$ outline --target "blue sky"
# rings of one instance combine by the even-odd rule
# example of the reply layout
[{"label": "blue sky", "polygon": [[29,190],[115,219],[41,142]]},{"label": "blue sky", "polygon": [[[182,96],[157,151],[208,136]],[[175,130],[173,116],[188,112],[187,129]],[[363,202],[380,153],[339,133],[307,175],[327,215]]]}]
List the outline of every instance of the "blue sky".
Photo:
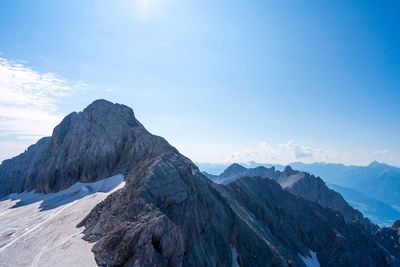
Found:
[{"label": "blue sky", "polygon": [[132,106],[139,120],[152,132],[166,138],[183,153],[198,162],[225,162],[253,160],[276,163],[326,161],[350,164],[366,164],[375,159],[400,166],[400,26],[400,4],[396,1],[227,1],[128,0],[96,1],[6,0],[0,2],[0,112],[0,160],[16,155],[41,136],[51,134],[51,130],[63,116],[74,110],[80,110],[95,99],[102,98]]}]

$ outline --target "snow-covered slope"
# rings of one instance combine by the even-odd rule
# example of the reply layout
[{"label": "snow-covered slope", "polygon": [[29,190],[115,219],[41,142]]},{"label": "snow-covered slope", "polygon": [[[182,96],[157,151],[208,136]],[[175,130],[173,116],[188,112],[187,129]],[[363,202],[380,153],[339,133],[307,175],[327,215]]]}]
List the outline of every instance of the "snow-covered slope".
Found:
[{"label": "snow-covered slope", "polygon": [[320,264],[318,259],[317,256],[316,252],[310,250],[310,256],[305,256],[299,255],[300,257],[306,265],[308,267],[320,267]]},{"label": "snow-covered slope", "polygon": [[19,194],[12,194],[0,202],[0,266],[97,266],[91,251],[93,245],[81,239],[83,229],[75,227],[95,206],[113,192],[123,187],[125,183],[123,175],[117,175],[94,183],[77,183],[65,190],[56,193],[42,194],[31,192]]}]

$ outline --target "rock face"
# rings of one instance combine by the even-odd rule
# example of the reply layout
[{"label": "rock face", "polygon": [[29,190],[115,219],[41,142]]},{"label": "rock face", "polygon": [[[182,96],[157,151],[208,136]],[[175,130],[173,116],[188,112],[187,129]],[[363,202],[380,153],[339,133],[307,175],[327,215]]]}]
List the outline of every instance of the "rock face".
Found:
[{"label": "rock face", "polygon": [[10,160],[5,160],[0,167],[0,198],[12,192],[21,192],[35,189],[40,192],[48,193],[65,189],[78,181],[85,182],[91,182],[120,173],[124,173],[134,168],[138,160],[155,157],[164,151],[177,151],[163,139],[152,135],[137,121],[132,110],[128,107],[103,100],[97,100],[90,105],[82,112],[78,113],[74,112],[65,117],[61,123],[54,130],[52,136],[41,139],[38,143],[28,148],[26,152]]},{"label": "rock face", "polygon": [[[316,251],[321,266],[375,266],[384,266],[388,264],[398,264],[398,260],[390,259],[389,255],[382,251],[380,245],[373,240],[373,236],[369,235],[358,223],[346,223],[340,215],[315,203],[299,198],[280,187],[275,181],[258,177],[243,177],[225,186],[226,190],[235,201],[228,201],[232,206],[241,205],[242,209],[232,208],[239,211],[240,218],[246,218],[248,225],[253,224],[252,229],[260,229],[260,235],[271,243],[276,260],[264,266],[283,266],[292,264],[298,267],[294,251],[301,255],[308,255],[309,250]],[[259,251],[250,245],[257,240],[250,241],[242,227],[238,227],[237,241],[251,251],[241,257],[246,260],[246,266],[263,266],[261,262],[256,261],[258,255],[269,258],[264,252],[269,250],[264,248]],[[238,251],[246,251],[244,247]],[[286,259],[286,263],[279,257]]]},{"label": "rock face", "polygon": [[[206,178],[192,162],[161,138],[151,134],[137,121],[129,108],[101,100],[93,103],[81,113],[72,113],[55,129],[51,138],[43,139],[23,154],[2,164],[0,168],[3,195],[8,193],[34,189],[46,192],[58,191],[77,181],[93,181],[117,173],[126,173],[125,187],[113,193],[95,207],[78,226],[85,226],[84,239],[95,243],[93,250],[97,264],[106,266],[306,266],[304,259],[315,254],[321,266],[400,266],[398,248],[386,237],[380,241],[378,235],[372,234],[357,220],[348,221],[339,213],[296,195],[282,188],[276,181],[284,182],[292,189],[294,184],[283,178],[299,174],[288,168],[273,180],[259,177],[242,177],[226,185],[216,184]],[[256,173],[280,174],[273,169],[257,169]],[[240,166],[234,166],[230,174],[240,172]]]},{"label": "rock face", "polygon": [[398,220],[394,222],[392,226],[392,228],[396,229],[400,229],[400,220]]},{"label": "rock face", "polygon": [[93,249],[96,254],[96,259],[99,265],[156,266],[230,266],[230,258],[225,255],[230,255],[230,232],[232,225],[232,215],[230,210],[219,200],[219,196],[211,184],[188,159],[176,153],[167,153],[151,160],[141,163],[138,168],[127,176],[125,188],[107,199],[95,208],[80,225],[86,227],[85,238],[90,241],[98,241]]}]

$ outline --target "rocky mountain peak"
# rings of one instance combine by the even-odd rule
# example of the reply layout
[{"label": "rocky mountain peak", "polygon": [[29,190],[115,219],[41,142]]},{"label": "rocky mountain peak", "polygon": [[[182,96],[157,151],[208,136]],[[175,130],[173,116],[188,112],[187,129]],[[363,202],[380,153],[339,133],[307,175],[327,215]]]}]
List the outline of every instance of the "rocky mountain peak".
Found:
[{"label": "rocky mountain peak", "polygon": [[377,168],[382,167],[387,167],[388,165],[384,163],[379,162],[375,160],[371,162],[368,166],[369,167]]},{"label": "rocky mountain peak", "polygon": [[227,172],[232,171],[236,172],[241,171],[243,171],[248,170],[246,168],[241,165],[237,163],[234,163],[230,165],[226,170]]},{"label": "rocky mountain peak", "polygon": [[400,229],[400,220],[397,220],[393,223],[392,228],[396,229]]},{"label": "rocky mountain peak", "polygon": [[64,118],[60,124],[55,127],[52,136],[53,145],[58,145],[62,143],[67,134],[73,135],[76,137],[80,137],[104,132],[109,136],[114,133],[118,138],[122,134],[129,132],[131,127],[140,127],[144,129],[142,125],[135,118],[133,110],[125,105],[115,104],[106,100],[96,100],[88,106],[81,112],[73,112]]},{"label": "rocky mountain peak", "polygon": [[245,172],[246,172],[247,168],[246,168],[241,165],[237,163],[234,163],[228,167],[220,176],[222,180],[226,179],[228,180],[235,177],[240,176]]},{"label": "rocky mountain peak", "polygon": [[4,185],[0,190],[0,197],[12,192],[20,192],[33,189],[44,193],[62,190],[76,182],[92,182],[119,173],[124,173],[133,169],[137,162],[159,154],[163,151],[177,151],[162,138],[152,135],[145,129],[135,117],[131,108],[104,100],[96,100],[81,112],[74,112],[65,117],[60,124],[56,126],[51,137],[45,139],[30,147],[27,152],[22,154],[10,161],[5,161],[0,168],[0,180]]},{"label": "rocky mountain peak", "polygon": [[82,112],[88,120],[94,121],[96,119],[108,120],[112,119],[117,120],[120,122],[126,121],[129,124],[137,124],[138,122],[135,117],[133,111],[130,107],[120,104],[101,99],[96,100],[86,107]]},{"label": "rocky mountain peak", "polygon": [[297,171],[294,171],[291,166],[289,166],[289,165],[285,167],[283,171],[284,175],[288,176],[291,175],[295,174]]}]

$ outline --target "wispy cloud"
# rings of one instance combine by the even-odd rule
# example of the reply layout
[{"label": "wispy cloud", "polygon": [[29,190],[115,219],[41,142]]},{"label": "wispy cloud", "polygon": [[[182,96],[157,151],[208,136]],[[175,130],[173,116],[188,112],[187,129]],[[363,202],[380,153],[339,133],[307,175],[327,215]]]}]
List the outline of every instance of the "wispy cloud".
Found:
[{"label": "wispy cloud", "polygon": [[293,141],[290,141],[285,144],[280,144],[279,147],[285,149],[293,154],[293,155],[296,160],[307,159],[322,161],[338,160],[338,155],[331,151],[329,151],[317,148],[314,148],[307,146],[299,144]]},{"label": "wispy cloud", "polygon": [[225,162],[229,163],[236,162],[246,162],[253,161],[267,163],[289,163],[295,161],[314,162],[318,161],[333,162],[337,162],[341,159],[337,154],[331,151],[311,147],[300,144],[293,141],[289,141],[284,144],[273,145],[266,142],[263,142],[255,146],[241,151],[235,152],[225,158]]},{"label": "wispy cloud", "polygon": [[383,149],[381,150],[377,150],[373,153],[377,156],[384,156],[388,155],[392,153],[392,151],[388,149]]},{"label": "wispy cloud", "polygon": [[373,153],[376,160],[388,163],[395,164],[396,160],[396,156],[394,152],[392,150],[386,149],[380,149],[382,150],[377,150]]},{"label": "wispy cloud", "polygon": [[73,84],[53,73],[44,73],[36,71],[24,65],[4,58],[0,58],[0,136],[6,136],[10,135],[21,139],[34,138],[50,134],[52,129],[62,118],[57,112],[57,105],[64,97],[85,86],[85,85],[78,83]]}]

